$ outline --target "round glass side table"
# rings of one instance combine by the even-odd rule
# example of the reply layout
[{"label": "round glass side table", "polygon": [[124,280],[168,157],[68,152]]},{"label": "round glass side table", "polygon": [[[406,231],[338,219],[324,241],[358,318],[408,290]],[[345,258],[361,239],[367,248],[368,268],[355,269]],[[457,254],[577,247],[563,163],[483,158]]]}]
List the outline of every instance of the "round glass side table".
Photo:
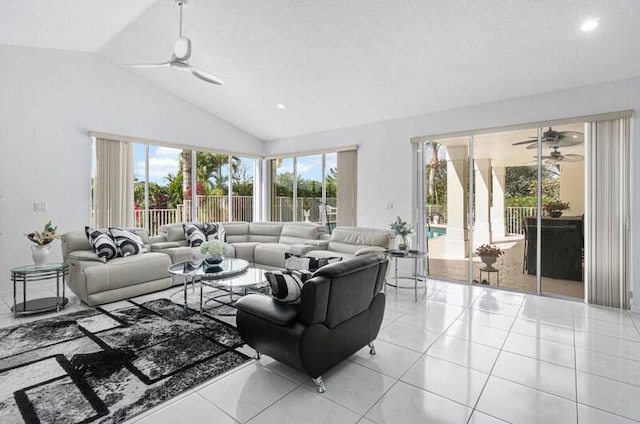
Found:
[{"label": "round glass side table", "polygon": [[[390,250],[388,254],[395,262],[394,280],[395,284],[391,283],[387,281],[386,284],[396,288],[414,288],[414,301],[416,301],[417,303],[418,283],[424,283],[425,289],[425,295],[427,290],[426,283],[427,285],[427,275],[422,275],[418,274],[418,262],[422,260],[423,270],[427,270],[427,265],[428,253],[423,251],[413,250],[406,251]],[[400,276],[398,273],[398,259],[409,259],[413,261],[413,273],[409,276]],[[413,283],[413,287],[400,285],[398,280],[409,280]]]},{"label": "round glass side table", "polygon": [[[13,268],[11,271],[11,279],[13,283],[13,307],[14,317],[25,314],[31,314],[63,309],[69,300],[65,297],[65,278],[68,273],[68,265],[65,263],[56,263],[40,266],[30,265]],[[27,287],[29,283],[54,278],[56,281],[56,296],[27,300]],[[22,302],[17,304],[17,285],[22,282]],[[60,296],[60,290],[62,287],[62,296]]]}]

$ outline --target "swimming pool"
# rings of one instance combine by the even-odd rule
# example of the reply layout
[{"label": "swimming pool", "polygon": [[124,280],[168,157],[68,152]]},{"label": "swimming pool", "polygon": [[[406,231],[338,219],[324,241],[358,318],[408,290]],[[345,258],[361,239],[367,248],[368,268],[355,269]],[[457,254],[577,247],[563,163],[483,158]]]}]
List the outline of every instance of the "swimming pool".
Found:
[{"label": "swimming pool", "polygon": [[447,234],[446,233],[446,228],[444,227],[437,227],[432,225],[430,229],[431,230],[427,229],[426,234],[427,238],[433,238]]}]

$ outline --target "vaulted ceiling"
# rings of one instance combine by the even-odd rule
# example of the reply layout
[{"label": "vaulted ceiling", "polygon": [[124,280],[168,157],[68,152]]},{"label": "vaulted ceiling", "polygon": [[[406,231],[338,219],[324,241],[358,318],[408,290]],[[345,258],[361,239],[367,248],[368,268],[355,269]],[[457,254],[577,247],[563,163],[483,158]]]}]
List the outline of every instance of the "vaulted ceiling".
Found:
[{"label": "vaulted ceiling", "polygon": [[[313,0],[189,0],[184,10],[184,34],[193,41],[191,64],[226,80],[226,86],[211,86],[185,73],[167,69],[131,69],[124,64],[168,61],[178,32],[178,8],[173,0],[20,0],[0,2],[0,43],[97,53],[263,140],[269,140],[409,116],[640,76],[638,17],[640,13],[640,0]],[[578,29],[585,17],[601,16],[604,24],[592,33],[583,33]],[[281,102],[287,109],[275,107]]]}]

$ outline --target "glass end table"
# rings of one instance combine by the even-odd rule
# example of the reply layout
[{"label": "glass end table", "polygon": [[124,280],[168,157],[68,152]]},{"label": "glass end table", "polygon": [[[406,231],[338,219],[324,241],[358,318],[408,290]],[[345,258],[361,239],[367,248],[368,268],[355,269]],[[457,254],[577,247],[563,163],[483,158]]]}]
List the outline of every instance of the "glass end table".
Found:
[{"label": "glass end table", "polygon": [[[426,252],[415,250],[402,251],[396,250],[389,250],[388,254],[390,258],[394,259],[395,270],[394,275],[394,284],[387,281],[385,284],[397,288],[414,288],[414,301],[417,302],[418,282],[424,283],[425,289],[425,295],[427,290],[427,275],[418,275],[418,262],[422,261],[423,269],[426,269],[426,262],[428,258],[428,253]],[[398,274],[398,259],[409,259],[413,261],[413,274],[409,276],[402,276]],[[413,287],[400,285],[398,280],[409,280],[413,282]]]},{"label": "glass end table", "polygon": [[[63,309],[69,300],[65,297],[65,278],[68,274],[68,265],[65,263],[55,263],[41,266],[32,265],[16,267],[11,270],[11,279],[13,283],[13,307],[11,308],[14,313],[14,317],[25,314],[31,314]],[[27,289],[28,283],[43,280],[52,279],[56,278],[56,296],[27,300]],[[23,289],[22,303],[17,303],[17,286],[21,281]],[[60,296],[60,289],[62,285],[62,296]]]}]

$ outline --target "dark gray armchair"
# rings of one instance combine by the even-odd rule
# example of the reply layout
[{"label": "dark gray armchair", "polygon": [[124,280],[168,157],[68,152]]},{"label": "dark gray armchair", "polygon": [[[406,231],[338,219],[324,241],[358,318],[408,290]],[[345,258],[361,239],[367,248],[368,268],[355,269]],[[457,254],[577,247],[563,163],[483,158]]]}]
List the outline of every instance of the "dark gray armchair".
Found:
[{"label": "dark gray armchair", "polygon": [[371,354],[376,354],[372,342],[376,338],[382,322],[385,305],[385,297],[382,291],[389,261],[383,254],[358,256],[325,266],[316,271],[311,279],[303,285],[300,305],[284,304],[267,295],[257,294],[247,295],[237,302],[237,327],[243,340],[258,352],[266,354],[281,362],[304,372],[313,378],[319,392],[325,392],[322,374],[363,347],[369,345]]}]

